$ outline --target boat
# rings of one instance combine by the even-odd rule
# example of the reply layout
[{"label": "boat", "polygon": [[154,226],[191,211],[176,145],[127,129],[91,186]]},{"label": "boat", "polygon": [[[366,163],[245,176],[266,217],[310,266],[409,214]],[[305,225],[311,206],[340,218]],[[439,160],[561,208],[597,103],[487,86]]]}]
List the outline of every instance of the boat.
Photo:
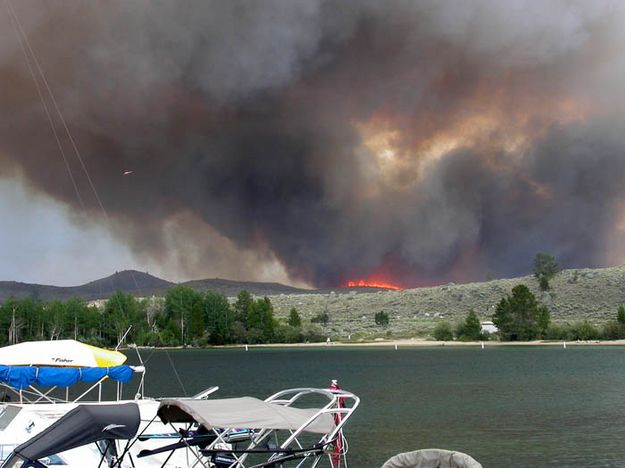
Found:
[{"label": "boat", "polygon": [[[146,367],[125,365],[128,356],[116,350],[112,351],[92,346],[73,340],[27,342],[0,348],[0,388],[2,392],[0,407],[0,462],[4,461],[19,445],[41,433],[82,404],[93,406],[109,405],[112,401],[117,404],[132,403],[138,408],[141,428],[149,424],[159,435],[167,430],[163,424],[154,420],[159,404],[157,400],[144,396]],[[87,466],[98,466],[99,452],[96,445],[91,444],[54,455],[49,461],[71,468],[83,468]],[[124,385],[129,383],[138,376],[139,380],[132,400],[122,400]],[[141,450],[152,449],[158,442],[149,438],[145,438],[134,445],[135,455]],[[183,453],[171,458],[171,467],[186,466]],[[142,467],[161,466],[164,456],[135,466]],[[196,400],[205,398],[219,389],[215,385],[195,396]],[[75,389],[81,387],[82,391],[76,394]],[[103,398],[107,392],[111,399]]]},{"label": "boat", "polygon": [[[8,456],[1,468],[33,467],[44,468],[59,465],[59,451],[72,452],[97,447],[97,455],[83,460],[83,466],[105,466],[112,468],[151,466],[186,468],[197,467],[226,468],[253,468],[290,466],[305,467],[316,467],[325,457],[333,468],[347,467],[348,444],[343,433],[344,426],[360,403],[358,397],[341,389],[296,388],[279,392],[264,400],[251,397],[216,399],[179,398],[161,400],[154,421],[142,427],[139,409],[135,403],[122,403],[110,405],[79,405],[42,432],[16,447]],[[154,435],[162,439],[175,438],[162,445],[137,452],[132,449],[147,438],[155,440]],[[151,432],[153,423],[169,426],[171,432],[160,434]],[[184,464],[170,462],[178,451],[184,453]],[[165,455],[165,460],[154,458]]]},{"label": "boat", "polygon": [[[333,468],[346,467],[348,444],[343,433],[344,426],[361,402],[353,393],[342,390],[334,380],[329,389],[299,388],[280,391],[263,400],[249,396],[223,399],[208,399],[219,387],[211,387],[190,398],[151,399],[144,396],[145,366],[127,366],[124,353],[102,349],[71,340],[56,341],[28,342],[0,349],[0,386],[5,392],[4,402],[0,403],[0,461],[3,467],[42,467],[62,465],[67,468],[102,467],[134,468],[247,467],[281,466],[292,462],[297,466],[315,466],[326,457]],[[135,375],[141,375],[134,400],[122,400],[123,385],[128,384]],[[102,388],[107,382],[115,384],[115,399],[104,401]],[[89,387],[72,400],[69,388],[81,384]],[[138,430],[119,434],[111,429],[134,426],[134,419]],[[97,434],[95,440],[88,434]]]},{"label": "boat", "polygon": [[[132,440],[137,434],[141,421],[139,408],[136,403],[121,403],[119,404],[89,405],[85,404],[79,405],[71,410],[50,426],[35,436],[15,448],[7,457],[2,467],[12,468],[25,467],[42,468],[47,466],[68,465],[56,454],[70,451],[83,456],[81,463],[85,466],[101,466],[104,462],[107,467],[121,466],[122,457],[117,457],[115,441]],[[96,445],[100,451],[99,462],[89,451],[81,450],[92,444]]]},{"label": "boat", "polygon": [[166,451],[173,453],[179,448],[194,449],[193,454],[198,462],[218,468],[255,468],[281,466],[289,461],[298,466],[317,466],[323,458],[327,458],[332,467],[347,466],[348,445],[343,432],[344,426],[359,405],[360,400],[356,395],[341,389],[334,382],[330,389],[310,388],[297,388],[280,391],[264,400],[248,397],[203,400],[191,399],[166,399],[161,401],[157,414],[163,424],[188,424],[190,429],[197,428],[196,432],[180,432],[179,440],[153,451],[140,452],[138,456],[142,458]]}]

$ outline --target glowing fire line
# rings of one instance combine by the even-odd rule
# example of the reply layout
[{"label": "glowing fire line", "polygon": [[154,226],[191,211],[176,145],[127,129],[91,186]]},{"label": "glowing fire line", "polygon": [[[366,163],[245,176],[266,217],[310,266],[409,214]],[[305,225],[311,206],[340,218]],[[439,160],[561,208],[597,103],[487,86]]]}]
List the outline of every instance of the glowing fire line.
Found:
[{"label": "glowing fire line", "polygon": [[394,290],[402,290],[402,288],[393,284],[385,282],[371,281],[359,280],[357,281],[347,281],[347,287],[350,288],[358,287],[375,288],[380,288]]}]

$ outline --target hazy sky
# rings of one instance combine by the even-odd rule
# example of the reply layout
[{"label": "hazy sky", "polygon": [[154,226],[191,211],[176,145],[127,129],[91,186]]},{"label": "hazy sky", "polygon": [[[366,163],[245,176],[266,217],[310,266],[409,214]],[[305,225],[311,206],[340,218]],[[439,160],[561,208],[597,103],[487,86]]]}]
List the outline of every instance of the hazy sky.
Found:
[{"label": "hazy sky", "polygon": [[[96,1],[90,2],[11,0],[4,3],[0,23],[0,184],[2,216],[0,278],[59,284],[77,284],[126,268],[146,270],[171,280],[207,277],[276,281],[319,286],[339,286],[350,280],[389,280],[405,287],[528,273],[535,252],[554,253],[564,268],[597,267],[622,263],[625,253],[625,2],[568,0],[346,1],[309,0],[153,1]],[[45,114],[49,112],[58,142]]]},{"label": "hazy sky", "polygon": [[[169,263],[136,258],[126,245],[111,234],[102,218],[77,219],[68,206],[28,190],[19,179],[0,178],[0,217],[3,227],[0,233],[0,281],[7,280],[66,286],[77,285],[109,275],[113,272],[128,269],[145,271],[168,280],[181,281],[198,278],[181,273],[175,262]],[[257,268],[252,277],[259,280],[289,282],[306,287],[304,282],[291,281],[278,262],[261,258],[248,252],[249,261]],[[206,277],[232,277],[246,279],[246,265],[206,265]],[[245,252],[231,252],[232,256],[246,257]]]},{"label": "hazy sky", "polygon": [[71,285],[82,284],[87,279],[96,279],[117,270],[141,265],[135,261],[130,252],[123,244],[113,239],[107,231],[96,225],[80,227],[73,222],[68,207],[43,196],[38,196],[28,192],[18,180],[1,179],[0,184],[0,217],[2,224],[0,235],[0,280],[11,280],[60,285]]}]

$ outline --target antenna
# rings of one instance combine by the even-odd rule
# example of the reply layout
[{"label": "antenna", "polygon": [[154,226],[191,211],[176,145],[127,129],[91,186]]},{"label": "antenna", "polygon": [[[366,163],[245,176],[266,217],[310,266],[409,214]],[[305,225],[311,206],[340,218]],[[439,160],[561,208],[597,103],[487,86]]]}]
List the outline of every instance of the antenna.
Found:
[{"label": "antenna", "polygon": [[115,348],[115,351],[119,350],[118,349],[121,345],[132,328],[132,325],[128,327],[128,328],[123,335],[119,341]]}]

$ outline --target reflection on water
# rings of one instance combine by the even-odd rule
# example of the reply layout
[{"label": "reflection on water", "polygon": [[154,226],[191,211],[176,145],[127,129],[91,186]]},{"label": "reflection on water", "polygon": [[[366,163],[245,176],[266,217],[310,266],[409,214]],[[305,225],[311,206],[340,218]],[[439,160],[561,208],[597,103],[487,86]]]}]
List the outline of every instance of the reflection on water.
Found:
[{"label": "reflection on water", "polygon": [[306,386],[326,387],[336,377],[342,386],[361,397],[361,406],[347,427],[350,449],[349,461],[352,467],[378,467],[388,458],[398,452],[433,447],[457,450],[468,453],[488,467],[517,466],[624,466],[625,459],[625,347],[556,348],[540,347],[470,348],[361,349],[327,348],[317,349],[265,349],[150,351],[141,352],[148,368],[146,391],[150,396],[184,395],[170,363],[171,358],[189,396],[209,386],[220,385],[215,397],[250,395],[263,398],[283,388]]}]

